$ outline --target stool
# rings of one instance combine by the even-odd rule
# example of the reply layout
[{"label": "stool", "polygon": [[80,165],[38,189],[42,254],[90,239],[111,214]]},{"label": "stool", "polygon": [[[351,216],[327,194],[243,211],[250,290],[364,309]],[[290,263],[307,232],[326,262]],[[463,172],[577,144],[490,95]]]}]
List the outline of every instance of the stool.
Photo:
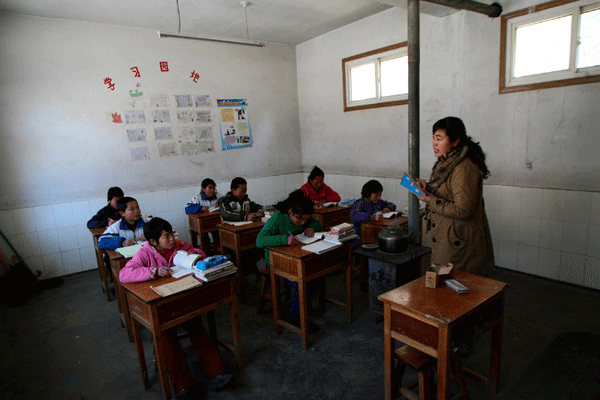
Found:
[{"label": "stool", "polygon": [[[403,396],[411,400],[428,400],[430,396],[429,390],[431,373],[438,362],[436,359],[412,347],[405,345],[395,351],[395,355],[398,360],[398,364],[393,376],[393,393],[397,394],[398,389]],[[469,400],[469,397],[466,386],[464,373],[458,352],[453,348],[451,359],[451,379],[457,382],[459,393],[450,399],[454,400],[460,399],[465,400]],[[418,381],[409,384],[405,386],[401,385],[402,378],[407,365],[413,368],[418,374]],[[418,384],[419,388],[419,394],[418,398],[411,390]]]},{"label": "stool", "polygon": [[265,300],[272,301],[272,297],[271,293],[267,293],[267,287],[270,286],[270,268],[267,267],[258,271],[259,274],[262,275],[262,282],[261,289],[258,301],[258,306],[257,313],[261,313],[263,311],[263,307]]},{"label": "stool", "polygon": [[[429,392],[431,372],[436,364],[436,359],[410,346],[406,345],[395,351],[395,355],[398,360],[397,366],[394,372],[393,381],[393,392],[396,396],[398,389],[403,396],[411,400],[430,400]],[[407,365],[413,368],[418,374],[418,381],[409,384],[405,386],[401,384],[405,369]],[[418,397],[410,390],[419,384],[419,395]]]}]

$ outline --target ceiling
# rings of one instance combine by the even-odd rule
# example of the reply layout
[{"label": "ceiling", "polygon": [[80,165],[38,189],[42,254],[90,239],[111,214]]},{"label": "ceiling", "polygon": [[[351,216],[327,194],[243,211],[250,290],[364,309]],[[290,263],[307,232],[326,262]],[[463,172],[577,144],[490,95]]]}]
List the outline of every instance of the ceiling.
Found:
[{"label": "ceiling", "polygon": [[[381,0],[377,2],[366,0],[255,0],[247,7],[248,27],[250,39],[295,45],[361,19],[381,12],[396,6],[406,8],[406,0]],[[178,32],[177,0],[1,0],[0,11],[35,16],[168,31]],[[239,0],[178,0],[181,19],[181,33],[198,34],[235,38],[247,38],[244,8]],[[421,12],[437,16],[443,16],[457,11],[450,8],[430,3],[421,2]]]}]

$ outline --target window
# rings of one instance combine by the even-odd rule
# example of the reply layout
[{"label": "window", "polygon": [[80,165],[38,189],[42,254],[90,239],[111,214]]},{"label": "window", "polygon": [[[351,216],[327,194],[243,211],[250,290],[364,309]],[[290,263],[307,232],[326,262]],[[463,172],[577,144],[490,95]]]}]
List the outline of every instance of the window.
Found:
[{"label": "window", "polygon": [[407,41],[394,45],[346,58],[342,60],[343,76],[344,111],[351,111],[372,108],[408,104],[408,68]]},{"label": "window", "polygon": [[501,17],[500,72],[499,93],[505,93],[587,83],[600,81],[600,2],[596,0],[558,0],[507,14]]}]

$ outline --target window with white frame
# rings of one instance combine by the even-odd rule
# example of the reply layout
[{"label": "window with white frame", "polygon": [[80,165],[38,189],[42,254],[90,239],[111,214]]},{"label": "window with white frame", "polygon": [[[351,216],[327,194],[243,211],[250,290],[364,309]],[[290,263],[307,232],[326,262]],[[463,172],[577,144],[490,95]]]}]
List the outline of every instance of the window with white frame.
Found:
[{"label": "window with white frame", "polygon": [[344,111],[351,111],[370,108],[399,105],[408,103],[408,66],[407,41],[394,45],[342,59],[344,100]]},{"label": "window with white frame", "polygon": [[547,3],[503,15],[501,21],[500,89],[500,93],[505,93],[587,83],[600,81],[600,2],[596,0],[566,0]]}]

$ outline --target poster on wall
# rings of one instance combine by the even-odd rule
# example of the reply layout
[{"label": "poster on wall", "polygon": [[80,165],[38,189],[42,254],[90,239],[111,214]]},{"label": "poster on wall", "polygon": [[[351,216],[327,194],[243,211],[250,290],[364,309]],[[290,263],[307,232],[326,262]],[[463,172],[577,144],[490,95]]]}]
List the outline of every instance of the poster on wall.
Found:
[{"label": "poster on wall", "polygon": [[217,103],[219,111],[222,145],[222,150],[229,150],[241,148],[252,147],[252,140],[247,109],[247,99],[218,99]]}]

